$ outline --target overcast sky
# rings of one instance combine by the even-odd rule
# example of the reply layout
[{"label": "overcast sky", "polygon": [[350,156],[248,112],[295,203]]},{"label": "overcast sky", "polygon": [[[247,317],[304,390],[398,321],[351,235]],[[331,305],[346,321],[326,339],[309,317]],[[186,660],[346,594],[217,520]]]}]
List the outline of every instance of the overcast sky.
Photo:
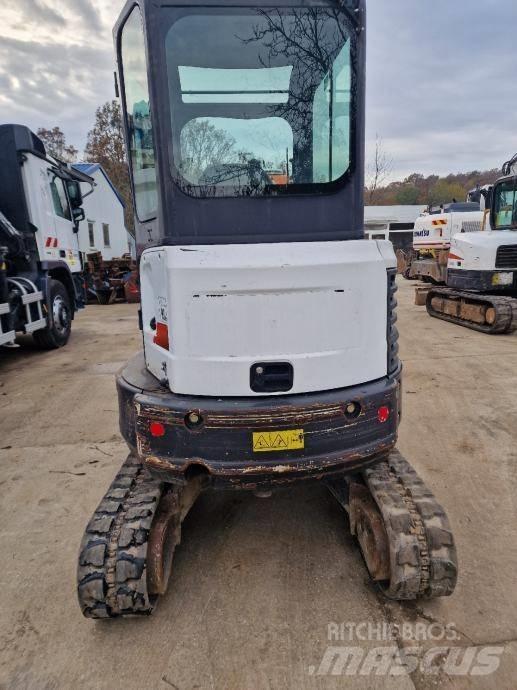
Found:
[{"label": "overcast sky", "polygon": [[[368,0],[368,48],[367,151],[371,159],[376,133],[382,137],[386,151],[393,160],[393,179],[399,179],[412,172],[443,173],[498,167],[517,150],[517,50],[515,40],[517,25],[517,1],[512,0]],[[31,128],[61,126],[69,141],[82,150],[97,105],[113,97],[113,54],[111,28],[123,4],[123,0],[2,0],[0,7],[0,121],[28,124]]]}]

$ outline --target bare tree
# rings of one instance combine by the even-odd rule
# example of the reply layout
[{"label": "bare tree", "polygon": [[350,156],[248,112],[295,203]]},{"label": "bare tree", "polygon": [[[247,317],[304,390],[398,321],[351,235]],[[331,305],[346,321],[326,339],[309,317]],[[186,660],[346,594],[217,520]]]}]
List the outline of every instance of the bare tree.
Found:
[{"label": "bare tree", "polygon": [[72,145],[67,145],[65,135],[60,128],[57,126],[51,129],[43,128],[38,128],[37,133],[38,137],[43,141],[47,153],[58,159],[68,163],[72,163],[76,161],[78,150]]},{"label": "bare tree", "polygon": [[261,45],[260,63],[265,67],[274,66],[279,57],[285,59],[287,64],[293,64],[293,75],[291,79],[289,100],[285,103],[270,108],[277,116],[286,118],[293,126],[304,133],[312,122],[312,113],[314,93],[321,80],[329,71],[340,49],[348,39],[338,19],[339,15],[337,11],[318,8],[294,10],[287,16],[277,9],[269,10],[258,9],[257,14],[261,19],[253,29],[252,36],[246,38],[240,37],[244,45],[255,42]]},{"label": "bare tree", "polygon": [[125,203],[125,222],[128,229],[133,232],[134,222],[134,216],[128,166],[123,133],[122,113],[118,101],[114,100],[108,102],[97,108],[93,128],[88,133],[87,142],[84,156],[86,161],[101,164],[112,182],[123,198]]},{"label": "bare tree", "polygon": [[376,137],[375,154],[372,163],[368,166],[366,176],[366,188],[369,204],[372,205],[375,201],[376,193],[379,188],[382,187],[389,177],[393,169],[393,161],[386,152],[384,148],[384,144],[382,139],[377,133]]},{"label": "bare tree", "polygon": [[237,157],[235,150],[235,140],[225,131],[218,128],[205,119],[200,120],[192,120],[186,124],[181,133],[181,163],[180,170],[183,175],[190,183],[198,184],[201,176],[209,169],[227,164]]}]

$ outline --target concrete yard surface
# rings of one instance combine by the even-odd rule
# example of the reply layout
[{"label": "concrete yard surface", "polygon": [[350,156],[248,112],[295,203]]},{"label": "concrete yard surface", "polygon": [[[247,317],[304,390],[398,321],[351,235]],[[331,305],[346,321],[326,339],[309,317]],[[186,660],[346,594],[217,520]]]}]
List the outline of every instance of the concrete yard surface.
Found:
[{"label": "concrete yard surface", "polygon": [[[0,688],[124,688],[261,690],[265,689],[490,688],[508,690],[517,687],[517,335],[492,337],[429,318],[424,308],[413,306],[413,284],[400,280],[399,319],[404,375],[404,406],[399,447],[446,508],[456,537],[461,574],[456,592],[450,599],[404,604],[389,603],[370,582],[358,548],[349,531],[346,515],[322,485],[310,485],[281,490],[266,500],[247,493],[204,493],[187,517],[168,592],[152,617],[103,623],[86,620],[81,615],[75,595],[76,558],[84,527],[128,452],[119,435],[114,373],[140,346],[136,305],[91,306],[76,319],[70,344],[60,352],[40,353],[27,341],[20,350],[0,350]],[[402,648],[414,661],[409,675],[394,663]]]}]

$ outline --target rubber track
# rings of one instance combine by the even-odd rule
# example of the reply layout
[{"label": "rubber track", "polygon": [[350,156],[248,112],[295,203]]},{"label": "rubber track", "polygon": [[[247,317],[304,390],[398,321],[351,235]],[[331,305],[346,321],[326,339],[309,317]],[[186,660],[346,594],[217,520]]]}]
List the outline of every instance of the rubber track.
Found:
[{"label": "rubber track", "polygon": [[398,451],[393,451],[387,460],[363,472],[365,481],[383,517],[390,544],[391,581],[384,591],[387,597],[398,600],[412,600],[421,597],[433,598],[452,595],[457,581],[457,555],[451,528],[444,510],[414,470]]},{"label": "rubber track", "polygon": [[83,613],[86,617],[100,619],[132,615],[149,615],[153,612],[154,602],[147,591],[146,563],[149,532],[163,489],[163,484],[152,478],[134,456],[130,455],[120,470],[87,526],[81,545],[78,568],[78,598]]},{"label": "rubber track", "polygon": [[[430,316],[437,318],[481,332],[496,335],[510,333],[517,330],[517,299],[505,296],[484,295],[446,288],[440,288],[429,291],[427,298],[427,310]],[[484,304],[496,310],[496,320],[494,324],[480,324],[436,311],[432,308],[431,303],[433,297],[447,298],[456,301],[463,299],[472,302]]]}]

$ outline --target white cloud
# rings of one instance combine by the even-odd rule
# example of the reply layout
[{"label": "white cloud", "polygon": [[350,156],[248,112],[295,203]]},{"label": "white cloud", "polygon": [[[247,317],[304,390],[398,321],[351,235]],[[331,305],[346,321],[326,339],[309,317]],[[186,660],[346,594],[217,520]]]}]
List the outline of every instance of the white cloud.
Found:
[{"label": "white cloud", "polygon": [[32,128],[60,126],[67,136],[68,140],[82,150],[85,142],[87,132],[93,124],[95,109],[105,101],[114,98],[113,78],[114,64],[113,44],[111,30],[124,1],[96,0],[5,0],[0,7],[0,101],[2,109],[2,120],[26,124]]}]

